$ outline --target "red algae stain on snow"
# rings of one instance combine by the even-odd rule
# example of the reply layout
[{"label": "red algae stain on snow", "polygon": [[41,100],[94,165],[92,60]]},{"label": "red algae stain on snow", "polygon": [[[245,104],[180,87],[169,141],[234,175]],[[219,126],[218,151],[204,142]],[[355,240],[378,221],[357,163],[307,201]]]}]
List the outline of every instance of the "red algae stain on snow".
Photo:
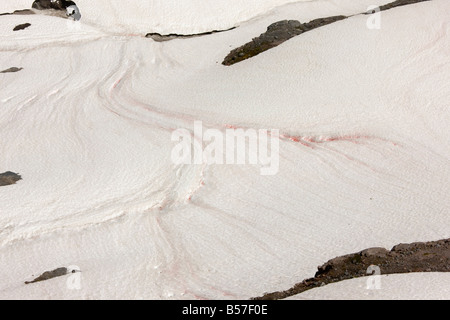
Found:
[{"label": "red algae stain on snow", "polygon": [[120,83],[122,80],[123,79],[120,79],[116,81],[113,86],[113,89],[117,89],[116,88]]},{"label": "red algae stain on snow", "polygon": [[392,144],[394,146],[398,146],[398,144],[394,142],[382,138],[366,135],[353,135],[331,136],[293,136],[285,134],[279,136],[281,139],[301,144],[308,147],[312,148],[316,145],[334,142],[350,142],[356,144],[361,144],[365,141],[373,140],[377,140],[388,143]]}]

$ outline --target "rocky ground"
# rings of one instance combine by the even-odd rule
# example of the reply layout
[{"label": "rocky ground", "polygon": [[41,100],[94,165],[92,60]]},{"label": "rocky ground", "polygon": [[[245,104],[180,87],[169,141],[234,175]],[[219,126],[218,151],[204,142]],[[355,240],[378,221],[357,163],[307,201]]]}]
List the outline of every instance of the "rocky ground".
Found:
[{"label": "rocky ground", "polygon": [[[307,23],[302,23],[296,20],[286,20],[277,22],[269,26],[266,32],[255,38],[250,42],[242,46],[231,51],[225,58],[222,64],[226,66],[230,66],[234,64],[253,57],[263,52],[275,47],[292,38],[301,34],[329,24],[349,18],[346,16],[335,16],[316,19]],[[379,11],[388,10],[397,7],[430,0],[398,0],[380,7]],[[361,13],[362,14],[374,14],[377,10],[371,10],[373,11]]]},{"label": "rocky ground", "polygon": [[[254,298],[254,300],[275,300],[282,299],[299,294],[305,291],[328,284],[350,279],[372,275],[371,271],[379,268],[382,275],[418,272],[450,272],[450,239],[440,240],[441,241],[406,244],[400,244],[394,247],[390,251],[383,248],[371,248],[355,253],[335,258],[318,267],[318,270],[314,277],[303,281],[297,284],[293,287],[285,291],[268,293],[260,297]],[[375,268],[368,268],[375,265]]]}]

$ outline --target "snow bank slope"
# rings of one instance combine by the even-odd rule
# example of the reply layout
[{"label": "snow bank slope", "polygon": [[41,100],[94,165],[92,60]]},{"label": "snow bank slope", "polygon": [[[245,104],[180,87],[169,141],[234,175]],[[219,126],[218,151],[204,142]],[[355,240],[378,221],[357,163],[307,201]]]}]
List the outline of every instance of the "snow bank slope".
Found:
[{"label": "snow bank slope", "polygon": [[[156,32],[164,34],[169,33],[175,33],[188,34],[227,29],[235,26],[241,22],[245,21],[264,13],[275,7],[288,3],[299,2],[299,0],[249,0],[245,1],[237,0],[166,0],[162,1],[156,0],[109,0],[105,1],[77,0],[76,2],[82,14],[84,23],[100,26],[111,32],[143,33]],[[19,0],[11,1],[7,0],[0,3],[0,12],[11,12],[18,9],[30,8],[33,0]]]}]

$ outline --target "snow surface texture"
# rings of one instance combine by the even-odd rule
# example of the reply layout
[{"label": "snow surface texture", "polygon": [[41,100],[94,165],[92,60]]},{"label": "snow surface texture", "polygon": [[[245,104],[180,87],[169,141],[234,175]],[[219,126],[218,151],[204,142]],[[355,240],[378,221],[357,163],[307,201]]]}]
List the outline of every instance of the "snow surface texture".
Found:
[{"label": "snow surface texture", "polygon": [[[83,15],[83,19],[85,23],[93,24],[110,32],[126,32],[143,33],[156,32],[162,34],[178,33],[183,34],[189,34],[228,29],[257,16],[263,14],[276,7],[284,4],[301,1],[295,0],[181,0],[127,0],[104,0],[96,1],[94,6],[91,0],[77,0],[75,2]],[[29,0],[7,0],[0,4],[0,12],[13,11],[19,8],[23,9],[32,7]]]},{"label": "snow surface texture", "polygon": [[[374,246],[390,248],[396,244],[449,238],[450,136],[450,81],[449,0],[436,0],[383,12],[381,30],[367,29],[367,16],[358,16],[306,33],[260,55],[229,68],[219,64],[230,50],[260,34],[273,22],[285,19],[306,21],[325,16],[362,13],[372,4],[383,4],[389,1],[356,1],[352,0],[300,2],[266,10],[285,1],[247,1],[243,7],[230,6],[229,1],[213,1],[220,9],[213,19],[202,14],[210,8],[197,1],[177,1],[186,17],[182,20],[172,11],[157,12],[150,4],[139,9],[119,6],[119,1],[77,1],[84,18],[79,22],[42,15],[0,17],[0,70],[20,66],[21,72],[0,74],[0,172],[20,172],[23,181],[0,189],[0,298],[91,299],[244,299],[288,288],[314,274],[317,266],[334,257]],[[172,148],[171,133],[178,128],[192,129],[196,119],[206,127],[224,130],[229,127],[281,130],[279,174],[261,177],[259,166],[217,165],[174,165],[170,158]],[[208,36],[160,43],[142,37],[146,32],[192,32],[223,28],[239,24],[240,28]],[[76,265],[79,285],[70,286],[68,276],[28,285],[24,284],[45,271]],[[0,12],[30,7],[10,1],[0,4]],[[412,286],[422,286],[415,276],[402,278]],[[32,25],[18,34],[13,27],[26,22]],[[168,0],[152,3],[175,11]],[[436,289],[445,299],[449,292]]]}]

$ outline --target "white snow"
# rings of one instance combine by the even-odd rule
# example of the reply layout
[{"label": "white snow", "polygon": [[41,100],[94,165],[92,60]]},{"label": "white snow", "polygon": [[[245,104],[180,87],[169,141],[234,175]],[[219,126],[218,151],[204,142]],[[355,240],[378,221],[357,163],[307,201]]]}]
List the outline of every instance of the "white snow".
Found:
[{"label": "white snow", "polygon": [[[191,34],[232,28],[245,21],[266,13],[272,9],[285,4],[310,0],[221,0],[144,0],[107,0],[96,1],[88,0],[74,0],[81,12],[84,23],[92,24],[102,28],[107,32],[118,32],[143,33],[156,32],[164,34],[172,33]],[[13,12],[14,10],[31,8],[33,0],[9,0],[0,2],[0,12]]]},{"label": "white snow", "polygon": [[[366,28],[367,16],[356,16],[302,35],[260,55],[227,68],[220,63],[230,50],[258,36],[270,23],[287,18],[307,21],[324,16],[361,13],[376,1],[347,0],[299,2],[273,8],[291,1],[226,1],[176,1],[133,2],[129,7],[121,7],[119,1],[77,1],[83,19],[79,22],[44,15],[0,17],[0,70],[23,66],[19,73],[0,74],[0,172],[15,171],[24,177],[18,184],[0,188],[0,299],[94,299],[242,299],[285,289],[315,274],[317,266],[334,257],[372,247],[391,247],[399,243],[449,238],[450,136],[450,85],[449,0],[436,0],[383,12],[380,31]],[[280,129],[280,172],[274,176],[261,176],[259,165],[174,165],[170,158],[172,148],[171,133],[178,128],[193,129],[194,121],[202,121],[205,126],[225,131],[226,127]],[[80,267],[81,290],[69,290],[66,277],[27,286],[23,283],[46,271],[69,265]],[[235,30],[196,38],[159,43],[141,36],[147,32],[191,33],[238,26]],[[0,12],[24,8],[25,0],[0,4]],[[15,24],[32,23],[29,28],[13,33]]]}]

